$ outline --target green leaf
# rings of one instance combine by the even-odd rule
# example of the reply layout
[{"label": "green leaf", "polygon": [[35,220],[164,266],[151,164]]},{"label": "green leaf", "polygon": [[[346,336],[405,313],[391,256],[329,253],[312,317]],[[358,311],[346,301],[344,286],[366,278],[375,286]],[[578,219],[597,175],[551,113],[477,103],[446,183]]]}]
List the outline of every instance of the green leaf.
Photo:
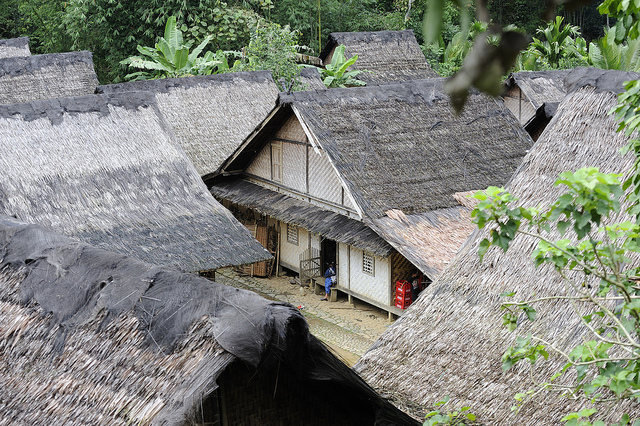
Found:
[{"label": "green leaf", "polygon": [[491,245],[491,242],[486,238],[485,238],[480,242],[479,246],[478,253],[480,260],[481,262],[486,252]]}]

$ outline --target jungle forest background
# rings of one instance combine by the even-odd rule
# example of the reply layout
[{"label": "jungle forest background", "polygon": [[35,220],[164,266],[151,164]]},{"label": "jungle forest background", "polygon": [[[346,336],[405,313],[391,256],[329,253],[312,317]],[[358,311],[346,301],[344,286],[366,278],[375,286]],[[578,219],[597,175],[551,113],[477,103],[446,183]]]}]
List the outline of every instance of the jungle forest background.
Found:
[{"label": "jungle forest background", "polygon": [[[186,42],[194,46],[209,36],[208,50],[230,56],[238,56],[248,45],[257,28],[277,28],[269,34],[277,36],[283,33],[294,36],[295,48],[301,53],[317,56],[326,42],[328,33],[346,31],[372,31],[412,29],[428,60],[441,75],[450,75],[458,69],[476,33],[484,29],[473,24],[467,34],[460,34],[460,15],[453,3],[446,1],[442,35],[439,41],[426,44],[423,35],[423,16],[430,0],[229,0],[225,2],[214,0],[4,0],[0,5],[0,38],[30,37],[31,53],[38,54],[85,50],[93,52],[96,71],[102,84],[122,81],[129,72],[121,61],[138,53],[137,46],[152,46],[162,33],[169,16],[174,16]],[[489,0],[489,8],[494,22],[506,25],[513,24],[535,37],[537,29],[546,25],[540,18],[546,0]],[[558,15],[564,17],[563,26],[570,25],[578,30],[581,37],[587,44],[604,36],[608,19],[597,12],[598,1],[574,11],[558,10]],[[531,68],[569,67],[582,64],[586,57],[561,64],[536,65]]]}]

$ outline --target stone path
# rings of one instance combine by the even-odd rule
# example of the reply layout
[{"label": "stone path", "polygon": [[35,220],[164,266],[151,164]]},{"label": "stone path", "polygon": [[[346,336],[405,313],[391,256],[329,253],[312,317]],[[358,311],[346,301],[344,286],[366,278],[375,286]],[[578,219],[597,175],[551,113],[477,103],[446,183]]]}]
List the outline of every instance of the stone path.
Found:
[{"label": "stone path", "polygon": [[301,311],[308,321],[312,333],[330,347],[350,365],[354,364],[357,360],[374,342],[390,324],[386,312],[367,304],[356,302],[356,306],[351,305],[344,299],[334,302],[320,301],[321,296],[316,295],[308,288],[290,284],[291,277],[282,277],[266,279],[239,275],[230,268],[217,270],[215,280],[220,283],[238,288],[251,290],[267,298],[287,302],[297,307],[301,307]]}]

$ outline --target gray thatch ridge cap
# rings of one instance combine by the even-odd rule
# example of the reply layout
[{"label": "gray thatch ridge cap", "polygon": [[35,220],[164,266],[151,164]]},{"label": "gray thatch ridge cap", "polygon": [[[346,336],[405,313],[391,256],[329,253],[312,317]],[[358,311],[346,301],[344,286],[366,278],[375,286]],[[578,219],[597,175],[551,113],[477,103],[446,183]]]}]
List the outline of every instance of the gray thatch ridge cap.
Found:
[{"label": "gray thatch ridge cap", "polygon": [[570,71],[565,77],[565,85],[567,89],[567,93],[573,92],[586,86],[590,86],[596,89],[596,92],[611,92],[617,94],[624,92],[624,83],[628,81],[640,79],[640,73],[614,70],[605,70],[597,68],[578,67]]},{"label": "gray thatch ridge cap", "polygon": [[[216,380],[236,356],[254,369],[289,368],[301,381],[325,388],[330,384],[337,404],[344,408],[351,404],[361,410],[371,410],[379,425],[418,425],[382,398],[310,333],[304,316],[290,304],[266,300],[252,292],[225,286],[198,276],[153,266],[125,256],[105,251],[49,231],[37,225],[26,224],[0,215],[0,317],[20,319],[18,339],[13,331],[2,335],[0,370],[4,377],[16,376],[10,388],[11,396],[0,404],[0,414],[4,419],[22,420],[37,414],[39,420],[56,424],[72,412],[90,424],[182,424],[208,394],[217,387]],[[54,388],[64,392],[64,405],[58,402]],[[91,398],[88,387],[95,388],[101,398]]]},{"label": "gray thatch ridge cap", "polygon": [[64,113],[77,114],[95,112],[105,114],[109,113],[108,107],[109,105],[131,109],[153,106],[156,102],[154,94],[149,92],[125,92],[121,93],[86,95],[82,96],[33,101],[27,103],[0,105],[0,118],[9,118],[18,115],[25,121],[31,121],[46,117],[50,119],[52,123],[59,123]]},{"label": "gray thatch ridge cap", "polygon": [[[288,105],[306,102],[319,105],[340,100],[346,103],[351,102],[366,102],[372,99],[378,99],[384,102],[393,98],[402,100],[409,103],[430,103],[437,99],[448,99],[448,95],[444,89],[445,78],[431,78],[406,81],[374,84],[361,87],[343,88],[335,88],[330,90],[320,91],[315,90],[286,93],[279,93],[278,105]],[[472,89],[473,94],[480,93],[476,90]]]},{"label": "gray thatch ridge cap", "polygon": [[341,214],[326,210],[309,203],[263,187],[243,179],[228,178],[214,183],[210,188],[211,193],[215,196],[252,209],[287,223],[305,228],[341,243],[347,244],[381,257],[387,257],[395,251],[393,247],[372,229],[364,223],[350,218]]},{"label": "gray thatch ridge cap", "polygon": [[93,69],[93,60],[92,53],[88,51],[73,51],[75,52],[56,53],[18,57],[13,57],[0,59],[0,75],[17,75],[29,73],[50,66],[57,66],[61,67],[80,62],[90,64]]},{"label": "gray thatch ridge cap", "polygon": [[[471,406],[479,421],[488,425],[557,424],[562,416],[592,405],[587,401],[576,402],[552,393],[529,399],[517,415],[511,410],[514,395],[528,388],[531,378],[529,368],[523,364],[504,373],[501,368],[501,357],[508,346],[514,345],[517,336],[537,334],[563,351],[583,342],[580,334],[584,329],[580,318],[573,315],[572,310],[552,301],[536,304],[538,318],[532,323],[522,316],[518,333],[510,333],[501,325],[500,292],[515,291],[519,300],[533,296],[543,299],[563,288],[560,276],[548,265],[536,267],[530,254],[538,247],[536,238],[520,234],[514,239],[508,253],[492,247],[481,262],[478,257],[479,243],[491,230],[485,229],[473,233],[447,268],[394,325],[384,333],[354,367],[374,388],[398,401],[415,415],[423,414],[444,395],[450,395],[452,403]],[[559,173],[587,166],[597,167],[604,173],[629,171],[633,163],[633,155],[620,156],[620,148],[628,144],[628,138],[619,132],[613,116],[607,114],[617,102],[615,93],[584,87],[565,97],[547,128],[527,155],[506,187],[518,198],[521,205],[543,208],[554,201],[563,191],[553,184]],[[616,403],[598,407],[598,416],[607,423],[619,420],[622,412],[638,412],[638,402]],[[564,366],[565,360],[550,350],[550,357],[534,372],[535,380],[545,380]],[[571,275],[576,271],[566,273],[575,282],[585,283],[583,275]],[[629,220],[623,214],[612,221]],[[598,280],[586,281],[596,289]],[[633,259],[630,265],[637,264],[639,260]]]},{"label": "gray thatch ridge cap", "polygon": [[394,31],[386,30],[384,31],[354,32],[334,32],[329,34],[328,40],[319,56],[320,59],[324,61],[335,45],[344,44],[348,44],[354,41],[363,42],[375,38],[380,41],[385,42],[412,40],[417,43],[413,30],[406,30]]},{"label": "gray thatch ridge cap", "polygon": [[243,83],[268,83],[275,84],[272,75],[270,71],[251,71],[247,72],[240,72],[176,78],[135,81],[98,86],[95,93],[112,93],[124,91],[146,91],[167,93],[173,87],[188,88],[206,86],[214,86],[220,84],[229,84],[240,85]]},{"label": "gray thatch ridge cap", "polygon": [[0,39],[0,48],[5,47],[10,47],[21,48],[29,45],[29,41],[30,41],[29,37],[24,36],[26,37],[21,37],[9,39]]}]

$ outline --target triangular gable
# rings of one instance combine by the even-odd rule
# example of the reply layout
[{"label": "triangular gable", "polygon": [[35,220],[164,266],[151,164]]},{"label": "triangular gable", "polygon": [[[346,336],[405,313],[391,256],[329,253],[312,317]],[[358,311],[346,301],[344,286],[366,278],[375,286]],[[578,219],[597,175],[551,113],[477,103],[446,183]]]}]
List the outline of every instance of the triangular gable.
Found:
[{"label": "triangular gable", "polygon": [[293,107],[287,106],[280,106],[262,127],[270,130],[254,133],[222,168],[223,172],[234,170],[236,174],[242,170],[250,177],[269,187],[276,186],[291,190],[293,194],[310,199],[313,204],[325,204],[329,208],[333,207],[355,213],[361,218],[361,209],[356,204],[347,187],[326,152],[317,142],[317,138],[312,135]]}]

